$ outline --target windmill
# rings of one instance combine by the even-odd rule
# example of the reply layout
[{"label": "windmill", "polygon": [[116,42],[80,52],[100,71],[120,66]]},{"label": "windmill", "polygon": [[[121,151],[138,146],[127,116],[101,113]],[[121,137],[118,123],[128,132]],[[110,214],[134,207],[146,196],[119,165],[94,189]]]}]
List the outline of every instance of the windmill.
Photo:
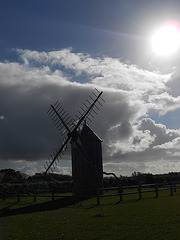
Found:
[{"label": "windmill", "polygon": [[62,106],[58,101],[53,105],[51,104],[49,109],[48,114],[53,122],[60,132],[64,139],[60,145],[52,155],[49,159],[49,163],[46,162],[45,170],[45,174],[54,169],[57,162],[61,159],[61,155],[66,151],[68,142],[72,143],[71,144],[72,166],[72,174],[74,185],[73,192],[75,196],[82,196],[93,195],[96,193],[96,189],[102,185],[103,170],[102,163],[102,150],[101,146],[102,140],[98,136],[89,126],[86,122],[92,122],[91,118],[92,119],[97,112],[97,110],[99,111],[102,106],[102,102],[105,102],[102,97],[103,91],[99,92],[96,88],[96,92],[93,91],[81,108],[76,116],[76,120],[70,117]]}]

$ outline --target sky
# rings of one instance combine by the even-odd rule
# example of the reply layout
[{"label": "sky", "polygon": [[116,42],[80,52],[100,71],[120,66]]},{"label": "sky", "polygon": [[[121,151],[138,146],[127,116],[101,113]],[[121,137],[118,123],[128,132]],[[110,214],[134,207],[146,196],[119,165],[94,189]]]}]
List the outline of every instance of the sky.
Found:
[{"label": "sky", "polygon": [[[156,174],[180,171],[180,90],[179,86],[180,76],[180,48],[170,55],[159,55],[153,51],[151,39],[155,31],[168,21],[175,22],[176,26],[180,26],[180,1],[170,0],[70,0],[0,0],[0,168],[12,168],[30,175],[35,173],[44,171],[44,164],[50,155],[63,139],[47,115],[50,104],[60,101],[70,115],[74,117],[82,105],[95,88],[102,92],[105,102],[90,126],[102,138],[104,171],[129,176],[134,172],[152,173]],[[70,150],[67,151],[54,171],[65,174],[71,174],[71,161]]]}]

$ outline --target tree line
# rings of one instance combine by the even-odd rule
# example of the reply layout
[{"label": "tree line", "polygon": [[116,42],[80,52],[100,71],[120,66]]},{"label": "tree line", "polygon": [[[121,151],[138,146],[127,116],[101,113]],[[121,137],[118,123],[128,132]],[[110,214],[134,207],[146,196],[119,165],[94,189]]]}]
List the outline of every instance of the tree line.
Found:
[{"label": "tree line", "polygon": [[[46,176],[42,173],[37,173],[32,176],[29,176],[19,171],[16,171],[12,169],[0,169],[0,192],[4,190],[10,194],[16,193],[18,189],[20,193],[30,194],[36,192],[41,194],[45,192],[52,191],[60,193],[71,192],[73,188],[73,181],[72,176],[68,175],[48,173]],[[116,178],[114,176],[108,177],[103,177],[103,188],[112,187],[116,187],[120,185],[125,186],[129,186],[141,184],[147,184],[160,183],[165,184],[171,182],[180,182],[180,172],[170,172],[166,174],[156,174],[154,175],[150,173],[145,173],[135,172],[130,176],[123,176],[121,175]]]}]

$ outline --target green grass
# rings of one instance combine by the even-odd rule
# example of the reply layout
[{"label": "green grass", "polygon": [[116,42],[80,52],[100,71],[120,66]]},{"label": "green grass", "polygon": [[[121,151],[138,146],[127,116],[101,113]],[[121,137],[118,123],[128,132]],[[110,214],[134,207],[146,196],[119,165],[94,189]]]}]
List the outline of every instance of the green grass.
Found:
[{"label": "green grass", "polygon": [[[138,195],[123,196],[123,202],[119,204],[115,204],[119,201],[119,197],[112,197],[102,198],[100,207],[96,205],[96,199],[89,199],[67,207],[49,211],[45,208],[44,211],[3,217],[0,218],[0,239],[5,240],[58,240],[62,239],[67,240],[122,240],[129,240],[133,239],[144,240],[152,239],[161,240],[174,240],[180,239],[180,192],[175,193],[173,197],[169,196],[169,191],[164,191],[159,194],[159,198],[154,198],[155,193],[142,194],[142,200],[136,201]],[[32,198],[23,198],[22,202],[12,205],[9,209],[15,209],[34,204]],[[0,200],[0,208],[8,207],[13,203],[13,199],[4,201]],[[46,199],[37,198],[37,204],[42,202]]]}]

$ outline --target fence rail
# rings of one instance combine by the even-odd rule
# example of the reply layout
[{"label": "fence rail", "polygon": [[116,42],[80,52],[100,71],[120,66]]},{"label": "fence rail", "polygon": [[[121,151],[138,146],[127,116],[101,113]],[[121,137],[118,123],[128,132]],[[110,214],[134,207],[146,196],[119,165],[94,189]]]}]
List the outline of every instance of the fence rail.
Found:
[{"label": "fence rail", "polygon": [[73,196],[71,195],[67,195],[57,194],[53,192],[49,192],[46,194],[39,194],[35,192],[33,193],[35,194],[25,194],[17,192],[17,193],[12,195],[10,194],[6,194],[5,192],[0,195],[2,200],[4,201],[9,198],[12,198],[13,197],[17,199],[17,202],[20,202],[21,200],[21,198],[25,198],[30,197],[34,200],[32,201],[35,202],[37,201],[37,198],[50,198],[52,201],[56,199],[54,198],[66,198],[64,197],[68,198]]},{"label": "fence rail", "polygon": [[[149,193],[153,192],[155,193],[155,197],[158,198],[159,196],[159,192],[164,191],[168,191],[170,192],[170,196],[173,196],[177,189],[180,189],[180,182],[171,182],[167,184],[160,183],[156,184],[142,184],[130,186],[123,186],[107,188],[98,188],[97,191],[97,205],[100,205],[100,199],[106,197],[119,196],[121,203],[123,200],[123,196],[128,195],[136,195],[136,193],[139,197],[138,200],[142,199],[142,194],[145,193]],[[109,192],[110,191],[118,191],[114,193],[109,193]],[[125,190],[131,190],[133,191],[127,192],[125,192]],[[108,193],[104,194],[104,191],[108,191]],[[102,192],[103,192],[103,194],[99,194]],[[134,188],[135,190],[134,192],[133,190]]]}]

